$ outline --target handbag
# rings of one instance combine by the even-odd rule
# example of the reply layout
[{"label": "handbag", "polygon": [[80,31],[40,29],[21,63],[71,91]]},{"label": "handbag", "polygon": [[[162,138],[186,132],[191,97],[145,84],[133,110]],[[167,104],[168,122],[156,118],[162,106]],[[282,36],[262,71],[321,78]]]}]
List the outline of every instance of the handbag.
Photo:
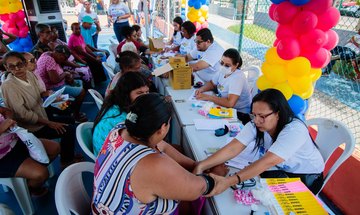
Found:
[{"label": "handbag", "polygon": [[29,132],[25,129],[21,127],[17,126],[13,126],[15,127],[10,128],[10,132],[16,134],[27,147],[30,155],[33,159],[43,164],[47,164],[49,163],[49,159],[44,147],[41,141],[33,134]]}]

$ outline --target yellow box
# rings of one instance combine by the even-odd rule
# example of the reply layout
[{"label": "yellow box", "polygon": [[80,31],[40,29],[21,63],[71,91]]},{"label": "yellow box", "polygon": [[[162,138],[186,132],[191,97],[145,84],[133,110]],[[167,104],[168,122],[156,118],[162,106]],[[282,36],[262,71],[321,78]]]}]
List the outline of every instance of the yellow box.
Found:
[{"label": "yellow box", "polygon": [[169,80],[170,78],[170,84],[172,88],[176,90],[183,89],[191,89],[191,83],[192,69],[186,62],[184,57],[172,57],[174,58],[169,58],[169,63],[173,69],[170,73]]},{"label": "yellow box", "polygon": [[158,52],[163,50],[165,47],[165,43],[164,45],[163,38],[161,37],[159,38],[148,38],[149,40],[149,47],[150,51]]}]

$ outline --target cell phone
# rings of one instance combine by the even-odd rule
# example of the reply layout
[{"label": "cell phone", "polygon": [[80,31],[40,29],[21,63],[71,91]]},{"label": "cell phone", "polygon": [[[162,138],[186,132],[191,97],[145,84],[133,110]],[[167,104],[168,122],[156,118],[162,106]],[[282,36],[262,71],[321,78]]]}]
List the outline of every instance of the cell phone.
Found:
[{"label": "cell phone", "polygon": [[185,101],[185,99],[177,99],[179,100],[174,100],[176,104],[177,103],[184,103]]}]

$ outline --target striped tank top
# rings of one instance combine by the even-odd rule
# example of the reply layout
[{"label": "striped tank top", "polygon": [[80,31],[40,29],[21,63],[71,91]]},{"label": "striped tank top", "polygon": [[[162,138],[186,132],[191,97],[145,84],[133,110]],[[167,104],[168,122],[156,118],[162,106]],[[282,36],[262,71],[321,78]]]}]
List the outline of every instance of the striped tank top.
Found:
[{"label": "striped tank top", "polygon": [[138,162],[147,155],[158,152],[146,146],[124,141],[118,132],[125,127],[123,123],[121,123],[109,133],[101,150],[95,164],[94,177],[94,187],[92,205],[92,214],[131,214],[142,215],[173,214],[177,207],[179,201],[159,198],[150,203],[141,203],[135,196],[131,188],[130,177],[133,170]]}]

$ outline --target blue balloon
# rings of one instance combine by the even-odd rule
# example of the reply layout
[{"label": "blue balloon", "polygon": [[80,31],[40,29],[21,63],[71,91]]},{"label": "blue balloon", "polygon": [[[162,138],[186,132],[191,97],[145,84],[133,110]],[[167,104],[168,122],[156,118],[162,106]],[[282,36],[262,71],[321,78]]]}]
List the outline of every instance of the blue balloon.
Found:
[{"label": "blue balloon", "polygon": [[293,95],[288,101],[289,104],[291,108],[295,115],[297,115],[303,113],[303,112],[305,108],[305,101],[300,97],[296,95]]},{"label": "blue balloon", "polygon": [[298,114],[295,116],[305,122],[305,118],[304,114]]},{"label": "blue balloon", "polygon": [[201,8],[201,2],[200,1],[196,1],[194,4],[194,8],[198,10],[199,9]]},{"label": "blue balloon", "polygon": [[279,4],[287,0],[271,0],[271,2],[275,4]]},{"label": "blue balloon", "polygon": [[309,107],[309,103],[308,99],[303,101],[305,102],[305,104],[303,109],[301,113],[301,114],[305,114]]},{"label": "blue balloon", "polygon": [[309,2],[311,0],[290,0],[291,3],[295,5],[300,6],[305,4]]},{"label": "blue balloon", "polygon": [[204,5],[205,5],[207,0],[200,0],[201,4]]},{"label": "blue balloon", "polygon": [[189,0],[188,3],[189,8],[190,7],[194,7],[194,5],[195,1],[193,0]]}]

